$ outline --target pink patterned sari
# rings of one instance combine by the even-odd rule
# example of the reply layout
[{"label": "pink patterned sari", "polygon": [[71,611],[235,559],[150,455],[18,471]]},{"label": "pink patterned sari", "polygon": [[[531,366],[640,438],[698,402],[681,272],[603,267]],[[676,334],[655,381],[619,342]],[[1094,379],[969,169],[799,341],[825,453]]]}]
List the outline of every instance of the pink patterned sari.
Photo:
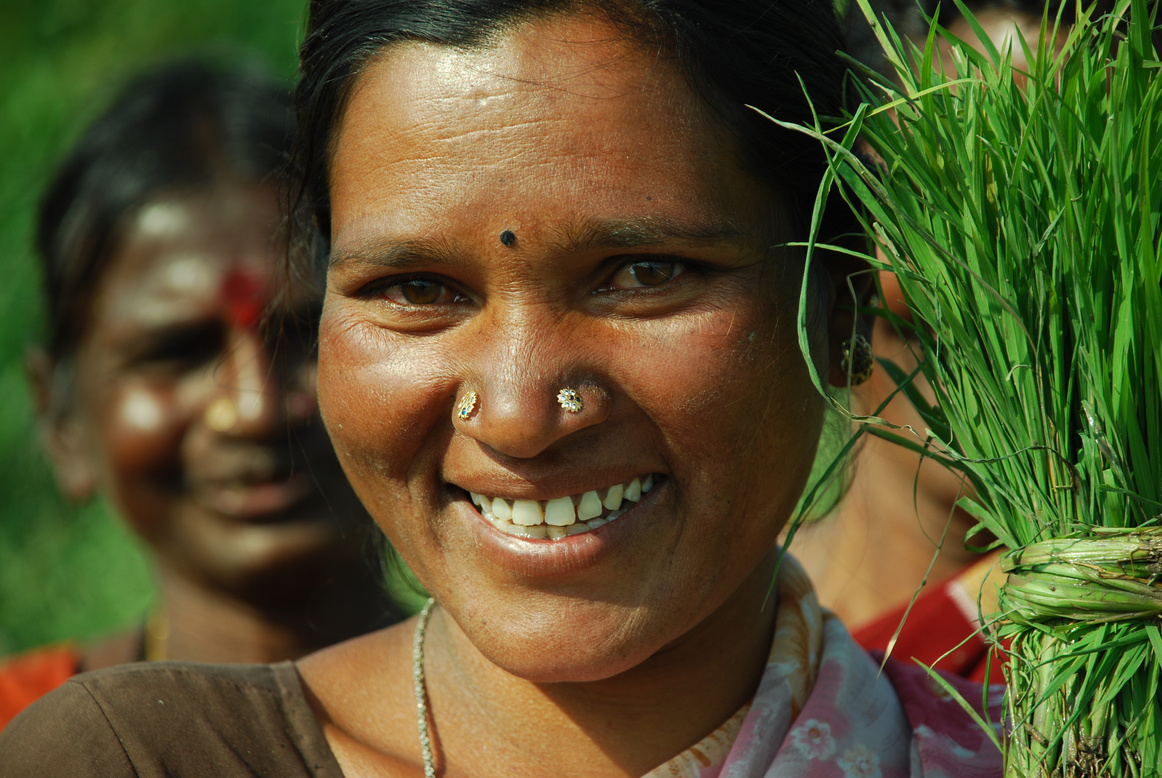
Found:
[{"label": "pink patterned sari", "polygon": [[[989,778],[1002,774],[1002,756],[991,738],[923,668],[890,660],[880,673],[879,661],[855,643],[837,617],[820,607],[804,570],[789,556],[784,558],[778,580],[778,609],[774,639],[766,668],[752,702],[696,745],[650,772],[645,778]],[[978,684],[942,675],[987,721],[1001,721],[1002,689],[994,686],[988,690],[988,712],[983,714],[983,690]]]}]

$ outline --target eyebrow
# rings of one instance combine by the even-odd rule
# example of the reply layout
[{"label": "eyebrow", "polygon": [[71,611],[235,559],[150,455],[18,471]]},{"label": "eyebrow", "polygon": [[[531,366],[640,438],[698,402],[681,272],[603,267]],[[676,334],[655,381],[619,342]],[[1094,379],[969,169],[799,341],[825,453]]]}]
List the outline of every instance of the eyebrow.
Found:
[{"label": "eyebrow", "polygon": [[372,243],[340,254],[332,253],[328,260],[328,267],[332,269],[352,266],[370,268],[391,268],[402,270],[423,266],[427,267],[453,264],[456,253],[444,241],[428,239],[415,239],[391,243]]},{"label": "eyebrow", "polygon": [[596,249],[624,249],[678,242],[700,243],[725,242],[740,244],[744,242],[745,232],[732,223],[683,223],[664,217],[643,217],[630,219],[587,219],[577,225],[560,230],[554,248],[564,252],[578,252]]},{"label": "eyebrow", "polygon": [[[666,217],[643,217],[627,219],[589,219],[558,229],[550,244],[553,250],[560,253],[582,252],[600,249],[626,249],[680,242],[697,244],[721,242],[743,245],[747,234],[733,223],[682,223]],[[390,243],[373,243],[340,253],[332,253],[328,260],[329,269],[350,267],[383,268],[406,270],[416,267],[430,268],[455,264],[459,253],[445,241],[421,238]]]}]

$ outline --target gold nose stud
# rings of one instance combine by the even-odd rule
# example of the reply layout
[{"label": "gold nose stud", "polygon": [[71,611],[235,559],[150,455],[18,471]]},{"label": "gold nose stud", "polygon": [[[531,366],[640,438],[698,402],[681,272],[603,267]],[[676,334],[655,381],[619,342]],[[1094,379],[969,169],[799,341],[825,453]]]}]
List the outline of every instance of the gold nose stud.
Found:
[{"label": "gold nose stud", "polygon": [[227,397],[221,396],[214,400],[206,409],[203,415],[204,422],[211,429],[220,433],[228,432],[237,424],[238,416],[234,403]]},{"label": "gold nose stud", "polygon": [[469,420],[475,411],[478,403],[478,394],[474,391],[470,391],[461,397],[456,408],[456,415],[459,420],[464,421]]},{"label": "gold nose stud", "polygon": [[561,388],[556,397],[558,403],[567,413],[579,413],[584,407],[583,401],[578,393],[573,388]]}]

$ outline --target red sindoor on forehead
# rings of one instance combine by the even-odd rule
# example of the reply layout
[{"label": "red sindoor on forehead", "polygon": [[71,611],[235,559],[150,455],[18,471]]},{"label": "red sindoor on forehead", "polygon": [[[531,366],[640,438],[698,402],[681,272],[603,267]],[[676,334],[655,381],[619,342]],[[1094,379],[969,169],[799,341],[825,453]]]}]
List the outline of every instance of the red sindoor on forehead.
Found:
[{"label": "red sindoor on forehead", "polygon": [[234,325],[240,328],[247,329],[254,327],[258,322],[269,300],[266,276],[251,271],[233,270],[226,275],[221,285],[220,293],[228,308],[230,317]]}]

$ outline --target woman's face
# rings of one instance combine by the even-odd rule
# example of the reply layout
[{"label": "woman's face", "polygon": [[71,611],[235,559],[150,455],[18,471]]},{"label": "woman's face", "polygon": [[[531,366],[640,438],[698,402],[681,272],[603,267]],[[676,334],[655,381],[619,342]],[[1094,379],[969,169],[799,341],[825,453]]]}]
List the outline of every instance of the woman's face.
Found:
[{"label": "woman's face", "polygon": [[[224,185],[210,191],[158,199],[140,209],[125,226],[93,297],[84,337],[77,349],[72,406],[60,422],[72,453],[57,465],[88,474],[88,483],[111,499],[131,527],[155,550],[162,564],[210,587],[259,598],[292,598],[363,554],[361,533],[350,531],[362,514],[341,473],[317,413],[313,335],[307,326],[267,337],[258,325],[280,258],[278,203],[274,191],[262,186]],[[300,295],[299,313],[311,313],[307,295]]]},{"label": "woman's face", "polygon": [[[721,607],[766,558],[803,485],[815,450],[823,405],[809,380],[795,335],[801,259],[770,245],[789,238],[784,209],[746,170],[672,64],[631,46],[606,24],[580,17],[562,17],[522,24],[486,48],[464,50],[417,42],[394,46],[380,55],[357,81],[338,133],[332,171],[332,252],[320,338],[320,403],[341,461],[362,500],[427,587],[490,660],[534,681],[603,678],[639,663]],[[648,476],[654,487],[611,524],[556,540],[512,536],[484,517],[469,495],[540,502],[566,497],[576,504]],[[585,404],[580,413],[566,413],[555,397],[565,387],[576,389]],[[468,419],[454,418],[456,403],[471,390],[479,397]]]}]

